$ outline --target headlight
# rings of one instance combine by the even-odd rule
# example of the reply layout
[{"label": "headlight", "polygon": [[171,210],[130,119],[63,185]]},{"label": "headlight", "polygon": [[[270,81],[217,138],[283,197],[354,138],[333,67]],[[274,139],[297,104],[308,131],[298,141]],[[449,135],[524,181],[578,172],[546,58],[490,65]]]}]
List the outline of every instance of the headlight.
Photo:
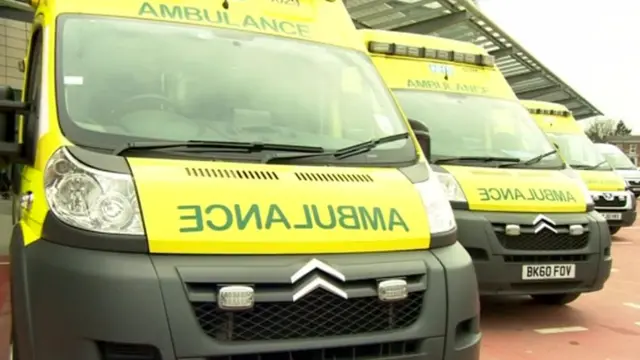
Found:
[{"label": "headlight", "polygon": [[465,195],[459,184],[453,175],[449,173],[436,172],[432,172],[432,174],[436,174],[438,180],[442,186],[447,197],[449,201],[453,201],[466,202],[467,200]]},{"label": "headlight", "polygon": [[[454,215],[450,204],[445,194],[442,186],[436,178],[431,176],[427,181],[415,184],[422,198],[422,200],[428,215],[428,219],[431,233],[434,234],[448,232],[454,230],[456,226]],[[432,176],[434,172],[431,172]]]},{"label": "headlight", "polygon": [[46,199],[52,212],[64,223],[89,231],[116,234],[143,235],[144,231],[137,197],[132,178],[128,175],[105,172],[87,167],[72,157],[66,149],[62,148],[56,151],[46,165],[44,177]]}]

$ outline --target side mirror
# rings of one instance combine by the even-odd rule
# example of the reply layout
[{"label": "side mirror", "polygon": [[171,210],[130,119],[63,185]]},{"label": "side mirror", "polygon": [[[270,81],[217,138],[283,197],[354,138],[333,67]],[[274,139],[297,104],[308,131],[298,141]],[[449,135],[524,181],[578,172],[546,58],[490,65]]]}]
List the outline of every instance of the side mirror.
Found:
[{"label": "side mirror", "polygon": [[429,131],[427,126],[420,122],[415,120],[409,119],[409,123],[411,128],[414,133],[419,144],[425,157],[429,160],[431,159],[431,148],[430,150],[431,140]]},{"label": "side mirror", "polygon": [[0,164],[5,163],[10,163],[20,155],[20,147],[18,135],[18,115],[26,114],[28,111],[28,106],[20,101],[15,101],[15,90],[8,86],[0,86]]}]

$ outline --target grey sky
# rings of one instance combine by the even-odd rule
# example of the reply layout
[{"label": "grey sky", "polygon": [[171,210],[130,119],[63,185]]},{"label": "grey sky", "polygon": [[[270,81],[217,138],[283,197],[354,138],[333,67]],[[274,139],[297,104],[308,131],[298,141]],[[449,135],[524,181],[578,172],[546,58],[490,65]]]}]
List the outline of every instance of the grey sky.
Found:
[{"label": "grey sky", "polygon": [[576,0],[478,0],[479,6],[492,20],[556,74],[602,111],[609,117],[623,119],[628,126],[633,127],[635,133],[640,133],[640,76],[637,72],[640,68],[640,51],[637,47],[637,35],[640,30],[640,2],[629,0],[590,1]]}]

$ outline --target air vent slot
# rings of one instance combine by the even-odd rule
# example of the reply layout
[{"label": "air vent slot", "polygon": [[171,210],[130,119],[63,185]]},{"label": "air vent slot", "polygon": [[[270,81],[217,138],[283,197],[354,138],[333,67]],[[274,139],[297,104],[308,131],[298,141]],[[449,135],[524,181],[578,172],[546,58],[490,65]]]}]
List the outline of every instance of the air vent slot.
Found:
[{"label": "air vent slot", "polygon": [[97,343],[101,355],[100,359],[105,360],[161,360],[161,356],[157,348],[149,345],[102,342]]},{"label": "air vent slot", "polygon": [[192,167],[187,167],[186,170],[188,176],[195,177],[204,177],[222,179],[258,180],[279,180],[279,179],[276,173],[272,171],[260,171],[244,170],[222,169],[196,168]]},{"label": "air vent slot", "polygon": [[374,182],[373,178],[369,175],[361,174],[351,174],[329,173],[306,173],[296,172],[295,175],[299,181],[326,182],[361,182],[359,183],[368,182]]}]

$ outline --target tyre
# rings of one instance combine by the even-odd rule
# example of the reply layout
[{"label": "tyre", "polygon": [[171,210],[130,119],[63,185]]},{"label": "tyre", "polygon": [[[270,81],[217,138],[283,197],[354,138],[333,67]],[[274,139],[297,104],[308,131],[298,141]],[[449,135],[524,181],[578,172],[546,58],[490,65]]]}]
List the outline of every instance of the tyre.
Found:
[{"label": "tyre", "polygon": [[531,295],[532,299],[536,302],[547,305],[565,305],[574,301],[582,294],[580,293],[567,293],[563,294],[539,294]]},{"label": "tyre", "polygon": [[617,226],[615,227],[609,227],[610,233],[612,235],[616,234],[621,228],[622,227]]}]

